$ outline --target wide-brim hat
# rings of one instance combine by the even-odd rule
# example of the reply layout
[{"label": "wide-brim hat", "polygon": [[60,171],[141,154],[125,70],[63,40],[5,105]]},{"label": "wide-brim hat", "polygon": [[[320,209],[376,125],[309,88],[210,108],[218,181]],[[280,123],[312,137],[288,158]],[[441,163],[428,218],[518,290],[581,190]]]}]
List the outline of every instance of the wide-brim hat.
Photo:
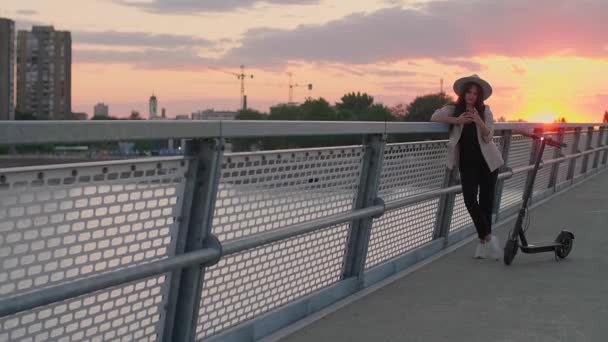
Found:
[{"label": "wide-brim hat", "polygon": [[483,90],[484,100],[488,99],[492,93],[492,88],[490,84],[486,81],[482,79],[477,75],[473,73],[473,75],[461,78],[455,81],[453,88],[457,95],[461,96],[463,87],[468,83],[474,83],[480,86]]}]

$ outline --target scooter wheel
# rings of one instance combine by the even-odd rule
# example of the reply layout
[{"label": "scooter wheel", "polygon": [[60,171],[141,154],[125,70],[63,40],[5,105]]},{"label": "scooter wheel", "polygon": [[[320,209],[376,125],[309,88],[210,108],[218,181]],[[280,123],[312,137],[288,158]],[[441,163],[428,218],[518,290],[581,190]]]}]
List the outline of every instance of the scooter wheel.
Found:
[{"label": "scooter wheel", "polygon": [[571,236],[566,234],[565,234],[561,236],[557,242],[561,244],[561,246],[557,248],[555,252],[558,257],[562,259],[566,258],[568,256],[572,249],[573,245],[573,240]]},{"label": "scooter wheel", "polygon": [[511,264],[514,259],[516,254],[519,247],[518,245],[518,241],[513,239],[508,239],[505,245],[504,252],[504,256],[503,260],[506,266],[507,265],[511,265]]}]

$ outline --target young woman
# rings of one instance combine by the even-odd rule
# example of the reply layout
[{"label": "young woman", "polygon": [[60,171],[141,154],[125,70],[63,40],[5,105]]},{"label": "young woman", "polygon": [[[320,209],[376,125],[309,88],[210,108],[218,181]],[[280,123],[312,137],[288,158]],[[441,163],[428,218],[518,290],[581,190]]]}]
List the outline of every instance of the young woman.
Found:
[{"label": "young woman", "polygon": [[452,87],[458,96],[457,102],[453,105],[448,105],[436,111],[431,117],[431,121],[440,122],[450,124],[447,167],[451,170],[454,166],[459,168],[463,196],[466,207],[474,223],[479,239],[474,256],[476,258],[485,258],[490,250],[492,258],[498,259],[501,253],[498,238],[492,235],[492,213],[498,170],[504,163],[501,153],[493,141],[493,115],[488,106],[483,103],[493,94],[490,84],[476,75],[472,75],[457,80]]}]

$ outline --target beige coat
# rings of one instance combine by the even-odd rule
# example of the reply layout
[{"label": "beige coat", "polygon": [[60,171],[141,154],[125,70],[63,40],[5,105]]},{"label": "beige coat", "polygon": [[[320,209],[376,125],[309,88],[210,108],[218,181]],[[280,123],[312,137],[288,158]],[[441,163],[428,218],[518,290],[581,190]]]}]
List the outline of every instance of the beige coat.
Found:
[{"label": "beige coat", "polygon": [[[494,122],[493,115],[488,105],[486,105],[484,113],[485,123],[489,130],[489,134],[486,136],[482,136],[480,129],[476,124],[477,134],[482,154],[490,170],[493,171],[505,164],[501,153],[492,138],[494,134]],[[458,166],[460,148],[459,143],[462,131],[462,125],[453,125],[450,132],[448,146],[447,166],[450,170]],[[453,105],[448,105],[435,111],[431,118],[432,122],[440,118],[446,118],[452,116],[455,108]]]}]

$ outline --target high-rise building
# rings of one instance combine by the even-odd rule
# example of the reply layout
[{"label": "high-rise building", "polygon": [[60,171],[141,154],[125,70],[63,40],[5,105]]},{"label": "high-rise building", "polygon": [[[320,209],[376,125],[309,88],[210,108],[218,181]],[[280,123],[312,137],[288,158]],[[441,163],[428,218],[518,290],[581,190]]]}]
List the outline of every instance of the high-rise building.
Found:
[{"label": "high-rise building", "polygon": [[157,99],[155,95],[152,95],[149,100],[149,119],[152,120],[156,118],[157,116],[157,109],[158,103]]},{"label": "high-rise building", "polygon": [[71,33],[66,31],[57,31],[51,26],[34,26],[32,31],[19,31],[17,43],[17,109],[21,112],[28,112],[40,117],[52,119],[62,119],[68,117],[71,113]]},{"label": "high-rise building", "polygon": [[8,19],[0,18],[0,120],[10,120],[14,119],[14,85],[15,51],[15,39],[14,22]]},{"label": "high-rise building", "polygon": [[108,117],[109,115],[109,107],[107,104],[103,103],[97,103],[94,107],[94,116],[99,116],[99,117],[103,116],[104,117]]}]

